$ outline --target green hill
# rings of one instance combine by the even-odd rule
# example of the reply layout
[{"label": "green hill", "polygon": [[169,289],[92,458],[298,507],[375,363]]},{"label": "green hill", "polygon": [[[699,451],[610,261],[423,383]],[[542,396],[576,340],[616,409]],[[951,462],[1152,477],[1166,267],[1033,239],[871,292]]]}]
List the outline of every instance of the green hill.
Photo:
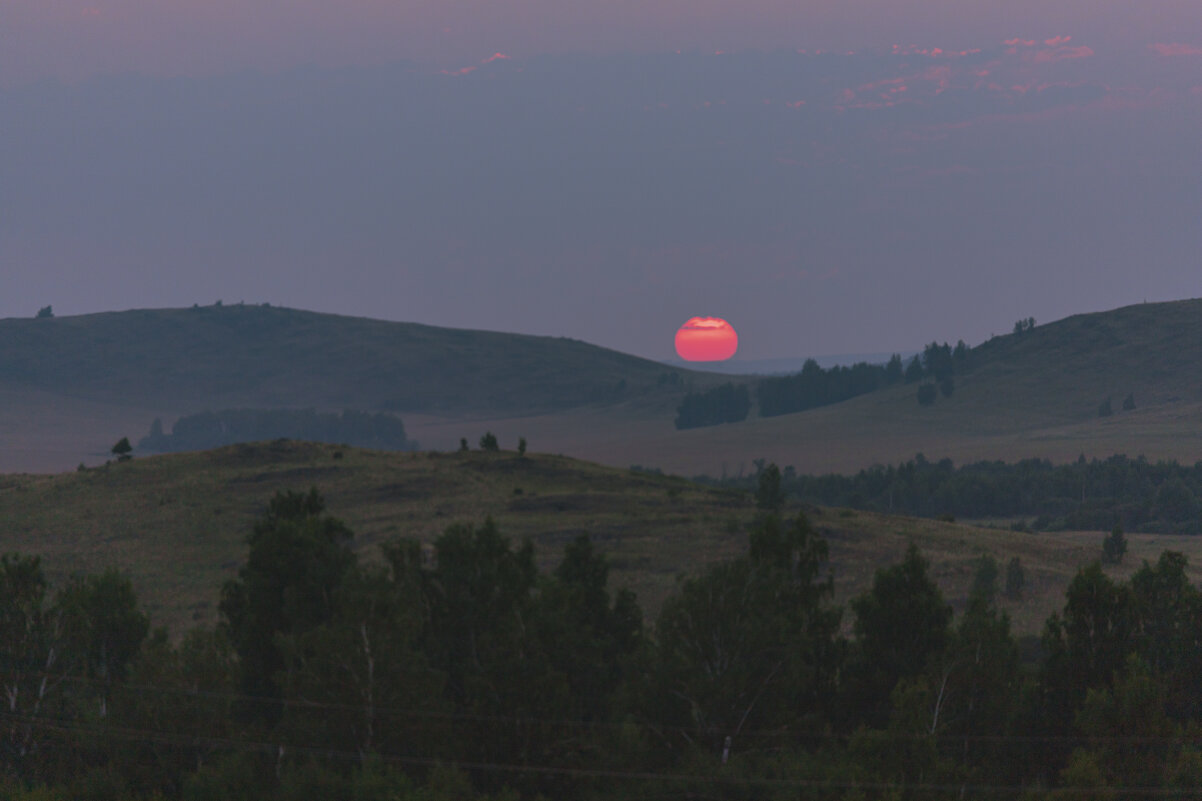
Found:
[{"label": "green hill", "polygon": [[[157,416],[169,427],[181,414],[247,407],[398,412],[407,425],[414,414],[447,419],[565,413],[613,408],[669,418],[687,384],[704,384],[718,379],[569,339],[452,329],[259,306],[227,305],[183,309],[139,310],[57,318],[0,320],[0,442],[0,470],[53,471],[104,460],[110,445],[123,435],[137,442]],[[430,443],[433,447],[452,447],[462,433],[451,438]],[[423,431],[409,430],[420,443]]]},{"label": "green hill", "polygon": [[[1103,458],[1118,453],[1193,463],[1202,457],[1202,318],[1202,299],[1131,306],[1106,312],[1077,315],[1016,335],[998,336],[974,349],[968,369],[955,377],[954,394],[927,407],[916,403],[916,384],[898,385],[834,405],[772,418],[751,417],[744,423],[678,432],[648,424],[640,427],[627,463],[656,464],[671,472],[714,475],[748,469],[754,459],[765,458],[807,473],[854,471],[875,463],[897,463],[921,452],[931,458],[950,457],[957,462],[1038,457],[1064,462],[1082,456]],[[591,458],[608,459],[605,450],[567,449]],[[1115,414],[1100,418],[1098,409],[1110,397]],[[1121,403],[1132,394],[1137,408],[1124,412]]]},{"label": "green hill", "polygon": [[570,339],[451,329],[262,306],[234,305],[105,313],[61,318],[0,320],[0,382],[103,402],[199,408],[306,406],[413,412],[536,412],[610,403],[645,395],[682,381],[690,372]]},{"label": "green hill", "polygon": [[[681,475],[740,473],[762,457],[804,472],[853,471],[875,463],[896,463],[917,454],[956,460],[1047,458],[1057,461],[1122,453],[1194,462],[1202,452],[1202,299],[1134,306],[1075,316],[990,340],[974,348],[966,369],[956,376],[954,393],[927,407],[917,404],[915,384],[894,386],[833,405],[771,418],[750,417],[744,422],[680,431],[673,426],[674,411],[687,387],[707,387],[731,377],[674,368],[571,340],[439,328],[264,307],[235,306],[125,312],[66,318],[0,321],[0,470],[61,470],[102,461],[120,436],[141,437],[157,416],[169,425],[177,416],[207,409],[280,407],[399,412],[409,435],[427,449],[448,450],[491,429],[508,446],[525,436],[532,447],[618,466],[649,465]],[[1098,407],[1109,397],[1115,414],[1099,418]],[[1127,395],[1134,396],[1135,410],[1121,408]]]},{"label": "green hill", "polygon": [[[429,542],[453,522],[478,523],[491,514],[508,537],[531,537],[545,569],[555,564],[565,543],[585,532],[612,561],[614,583],[631,587],[652,616],[682,574],[743,551],[754,507],[747,493],[710,489],[681,479],[607,467],[558,456],[500,453],[386,453],[301,443],[279,442],[232,446],[212,451],[161,456],[52,476],[0,475],[0,551],[41,554],[52,578],[116,566],[130,574],[152,618],[179,631],[195,622],[213,623],[221,582],[234,576],[245,553],[244,538],[275,492],[319,487],[331,513],[344,519],[357,534],[356,544],[370,556],[374,545],[393,536],[411,536]],[[809,510],[814,524],[829,541],[838,599],[843,600],[866,589],[876,568],[899,560],[910,541],[916,542],[932,560],[934,574],[951,600],[963,603],[978,556],[989,552],[1002,564],[1018,555],[1026,567],[1030,589],[1025,601],[1008,606],[1020,631],[1036,632],[1051,611],[1061,606],[1064,589],[1077,568],[1100,555],[1100,533],[1024,534],[925,520],[828,509]],[[1129,534],[1131,551],[1122,574],[1168,547],[1189,553],[1196,572],[1202,565],[1202,538]]]}]

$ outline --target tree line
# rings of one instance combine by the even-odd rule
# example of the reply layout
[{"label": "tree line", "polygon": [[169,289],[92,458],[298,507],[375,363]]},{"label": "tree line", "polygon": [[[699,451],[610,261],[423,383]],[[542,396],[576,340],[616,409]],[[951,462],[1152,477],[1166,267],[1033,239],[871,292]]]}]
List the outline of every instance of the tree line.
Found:
[{"label": "tree line", "polygon": [[842,609],[834,603],[826,545],[805,516],[783,517],[778,470],[764,470],[744,551],[680,581],[650,626],[631,592],[609,588],[608,563],[585,536],[570,542],[553,572],[539,571],[530,542],[512,543],[493,522],[452,525],[429,546],[410,539],[392,539],[372,558],[359,559],[350,528],[327,514],[318,492],[277,494],[249,534],[246,562],[221,592],[219,625],[191,630],[178,641],[150,628],[127,579],[114,572],[74,579],[52,594],[36,557],[0,558],[0,678],[0,759],[5,797],[17,799],[328,799],[431,801],[546,798],[893,799],[1128,797],[1196,792],[1202,773],[1195,733],[1202,720],[1196,677],[1202,665],[1202,595],[1187,581],[1185,557],[1169,551],[1122,583],[1111,579],[1095,564],[1078,573],[1038,642],[1021,648],[996,600],[997,567],[983,561],[964,609],[957,617],[914,546],[899,563],[878,570],[869,589]]},{"label": "tree line", "polygon": [[[848,366],[837,365],[824,369],[813,359],[806,360],[801,371],[793,375],[766,377],[755,382],[755,395],[759,413],[763,417],[779,416],[837,403],[896,384],[919,384],[917,398],[922,405],[934,403],[940,393],[949,398],[954,391],[954,376],[969,367],[971,350],[961,339],[954,348],[947,343],[932,342],[907,362],[895,353],[884,365],[861,362]],[[749,385],[729,383],[712,389],[687,393],[677,409],[676,429],[692,428],[745,420],[752,406]]]},{"label": "tree line", "polygon": [[138,449],[160,453],[205,450],[241,442],[251,442],[283,438],[345,445],[382,450],[415,450],[418,443],[407,438],[402,420],[395,415],[346,410],[340,413],[323,413],[310,409],[232,409],[213,412],[207,411],[181,417],[175,422],[170,433],[164,431],[162,421],[157,419],[153,422],[149,433],[138,442]]},{"label": "tree line", "polygon": [[[788,468],[782,480],[786,493],[807,503],[927,517],[952,516],[956,518],[1016,518],[1015,526],[1037,530],[1108,530],[1117,525],[1130,532],[1159,533],[1201,533],[1202,462],[1191,465],[1118,455],[1102,459],[1084,459],[1058,465],[1043,459],[1028,459],[1013,463],[986,460],[956,467],[950,459],[932,461],[921,455],[898,465],[876,466],[851,474],[798,475]],[[755,475],[716,482],[737,486],[754,487]]]}]

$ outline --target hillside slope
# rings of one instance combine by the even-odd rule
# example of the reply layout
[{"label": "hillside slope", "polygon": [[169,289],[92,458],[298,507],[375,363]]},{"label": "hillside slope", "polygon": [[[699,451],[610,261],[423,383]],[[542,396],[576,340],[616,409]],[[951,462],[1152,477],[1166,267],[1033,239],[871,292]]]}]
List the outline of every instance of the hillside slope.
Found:
[{"label": "hillside slope", "polygon": [[[169,423],[180,414],[225,407],[276,406],[398,411],[409,434],[427,449],[448,450],[491,429],[509,447],[525,436],[532,447],[623,467],[638,464],[684,475],[738,473],[762,457],[805,472],[852,471],[877,463],[896,463],[918,454],[956,460],[1047,458],[1058,461],[1123,453],[1192,463],[1202,457],[1202,300],[1186,300],[1077,315],[1016,335],[1000,336],[974,348],[968,369],[956,377],[954,394],[927,408],[917,405],[914,385],[897,385],[838,404],[774,418],[751,417],[740,423],[682,431],[673,428],[674,410],[687,386],[704,387],[731,378],[674,368],[570,340],[455,330],[261,307],[231,307],[127,312],[61,319],[0,321],[0,470],[61,470],[105,460],[108,447],[122,436],[141,437],[156,416]],[[1098,406],[1109,397],[1116,413],[1099,418]],[[1122,400],[1132,394],[1137,408],[1123,411]]]},{"label": "hillside slope", "polygon": [[[259,306],[230,305],[179,309],[139,310],[46,319],[0,319],[0,471],[60,471],[105,460],[109,446],[124,435],[137,442],[157,416],[169,427],[178,416],[206,410],[279,407],[396,412],[408,423],[412,414],[434,415],[439,420],[619,409],[615,417],[646,416],[669,419],[686,385],[706,385],[719,377],[673,367],[570,339],[452,329]],[[430,443],[431,448],[454,447],[462,433]]]},{"label": "hillside slope", "polygon": [[691,374],[687,371],[569,339],[453,329],[260,306],[235,305],[119,312],[60,318],[0,320],[0,382],[98,401],[209,408],[247,405],[439,412],[533,412],[612,402],[646,394]]},{"label": "hillside slope", "polygon": [[[683,480],[612,468],[557,456],[501,453],[385,453],[299,443],[277,442],[234,446],[211,451],[155,457],[54,476],[0,475],[0,551],[41,554],[53,580],[59,581],[74,571],[94,572],[113,565],[132,575],[140,597],[157,623],[170,625],[177,633],[194,622],[213,623],[222,582],[234,576],[245,554],[245,537],[275,491],[320,489],[331,512],[351,525],[362,554],[371,559],[373,545],[394,536],[412,536],[428,542],[454,523],[478,524],[491,514],[507,537],[533,539],[544,570],[555,565],[566,542],[587,533],[612,562],[614,585],[632,587],[652,616],[681,575],[742,552],[755,510],[748,494],[706,488]],[[918,519],[822,509],[810,511],[812,522],[829,542],[837,599],[841,602],[868,587],[876,568],[899,561],[910,541],[918,544],[931,559],[933,572],[949,599],[962,605],[979,555],[989,553],[1002,563],[1018,555],[1026,567],[1030,591],[1022,603],[1006,602],[1020,632],[1036,633],[1049,613],[1061,605],[1065,587],[1078,567],[1098,557],[1100,533],[1024,534]],[[1189,553],[1195,580],[1202,577],[1202,538],[1130,534],[1131,553],[1120,575],[1169,547]]]},{"label": "hillside slope", "polygon": [[[643,423],[626,463],[655,464],[675,473],[715,475],[749,469],[754,458],[766,458],[805,472],[854,471],[875,463],[896,463],[921,452],[931,458],[951,457],[958,462],[986,459],[1048,458],[1061,462],[1083,456],[1104,458],[1117,452],[1192,463],[1202,457],[1202,299],[1131,306],[1111,311],[1077,315],[1016,335],[998,336],[974,349],[969,369],[955,378],[954,394],[926,408],[916,402],[916,385],[898,385],[834,405],[772,418],[751,417],[744,423],[678,432]],[[1098,408],[1109,397],[1115,414],[1100,418]],[[595,458],[612,458],[602,451],[572,451]],[[1130,393],[1137,408],[1125,412],[1121,404]]]}]

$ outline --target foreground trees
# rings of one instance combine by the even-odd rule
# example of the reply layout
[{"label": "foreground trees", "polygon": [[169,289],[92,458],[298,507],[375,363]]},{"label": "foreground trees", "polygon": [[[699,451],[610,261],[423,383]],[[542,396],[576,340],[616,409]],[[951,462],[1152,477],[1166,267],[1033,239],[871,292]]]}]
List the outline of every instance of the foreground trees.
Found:
[{"label": "foreground trees", "polygon": [[50,586],[36,557],[0,556],[0,798],[318,799],[437,801],[454,799],[781,798],[1014,798],[1189,795],[1202,777],[1195,735],[1202,721],[1196,678],[1202,670],[1202,594],[1189,582],[1185,557],[1169,551],[1121,583],[1093,564],[1078,573],[1039,645],[1027,643],[1025,662],[998,601],[998,565],[981,559],[973,589],[954,615],[917,548],[877,572],[870,589],[850,602],[848,626],[833,596],[825,542],[804,515],[784,518],[773,470],[766,470],[744,553],[679,581],[650,629],[630,591],[610,592],[608,562],[585,537],[569,541],[556,567],[541,572],[529,542],[512,543],[493,521],[454,525],[429,544],[398,538],[368,557],[352,550],[353,535],[315,492],[278,494],[249,536],[246,565],[223,590],[220,626],[191,631],[177,641],[149,628],[127,579],[111,571]]},{"label": "foreground trees", "polygon": [[700,576],[686,580],[664,606],[656,627],[657,647],[647,702],[658,724],[673,727],[668,745],[701,744],[716,753],[747,730],[806,728],[820,723],[829,711],[842,644],[837,637],[840,613],[828,604],[834,588],[825,570],[827,547],[801,515],[788,525],[773,513],[761,517],[752,529],[748,556],[713,565]]}]

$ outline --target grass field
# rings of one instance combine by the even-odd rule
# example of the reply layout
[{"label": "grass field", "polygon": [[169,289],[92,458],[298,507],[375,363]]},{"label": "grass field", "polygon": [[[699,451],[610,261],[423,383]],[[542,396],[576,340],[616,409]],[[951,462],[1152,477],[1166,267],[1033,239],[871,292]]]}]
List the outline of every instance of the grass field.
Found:
[{"label": "grass field", "polygon": [[[411,536],[429,542],[452,523],[478,523],[491,514],[508,537],[533,539],[544,570],[554,566],[565,543],[584,532],[612,559],[614,585],[634,588],[651,618],[681,575],[742,552],[755,510],[748,494],[706,488],[678,478],[651,475],[545,454],[520,457],[515,453],[385,453],[299,443],[277,442],[235,446],[206,452],[155,457],[60,475],[0,475],[0,550],[40,554],[53,578],[115,566],[130,574],[151,617],[178,633],[191,624],[214,622],[221,583],[235,575],[245,552],[244,537],[275,491],[316,487],[326,496],[329,512],[348,521],[366,558],[372,558],[373,545],[394,536]],[[1006,603],[1019,631],[1037,633],[1049,613],[1061,606],[1065,587],[1077,569],[1100,555],[1101,533],[1028,534],[935,521],[832,509],[810,510],[813,524],[830,541],[832,570],[840,603],[869,587],[875,569],[898,561],[911,541],[931,559],[933,573],[950,600],[962,605],[979,555],[990,553],[1003,565],[1014,555],[1023,559],[1030,589],[1022,603]],[[1122,576],[1169,547],[1189,555],[1196,581],[1202,566],[1202,538],[1130,535],[1130,558],[1113,572]]]}]

